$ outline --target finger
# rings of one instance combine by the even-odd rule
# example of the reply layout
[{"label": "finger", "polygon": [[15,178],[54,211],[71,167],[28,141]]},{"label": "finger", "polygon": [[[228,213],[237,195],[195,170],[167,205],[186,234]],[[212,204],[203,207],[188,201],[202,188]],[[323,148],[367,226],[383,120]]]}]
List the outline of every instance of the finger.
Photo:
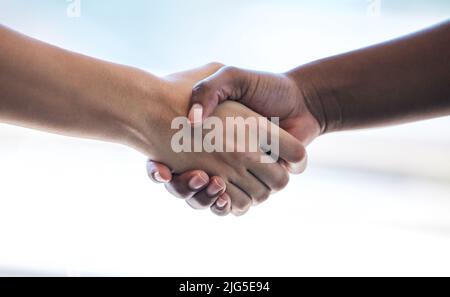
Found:
[{"label": "finger", "polygon": [[227,193],[231,199],[231,212],[233,215],[238,216],[245,214],[249,209],[252,204],[252,199],[243,191],[230,182],[228,185],[227,183],[227,189],[226,191]]},{"label": "finger", "polygon": [[226,185],[222,178],[214,176],[210,178],[209,185],[204,189],[196,194],[192,197],[186,200],[186,201],[192,208],[197,209],[202,209],[207,208],[214,204],[218,198],[226,189]]},{"label": "finger", "polygon": [[151,180],[157,183],[167,183],[171,181],[172,177],[171,171],[168,167],[161,163],[150,160],[148,160],[147,165],[147,173]]},{"label": "finger", "polygon": [[215,214],[219,216],[225,216],[229,214],[231,210],[231,200],[230,196],[226,193],[223,193],[223,194],[219,196],[215,203],[211,206],[211,211]]},{"label": "finger", "polygon": [[307,166],[308,161],[308,157],[306,151],[305,153],[305,157],[300,162],[294,163],[287,162],[283,160],[280,160],[279,163],[289,172],[293,174],[299,174],[304,172]]},{"label": "finger", "polygon": [[289,139],[283,139],[283,137],[280,137],[280,157],[288,164],[288,168],[290,172],[294,174],[298,174],[303,172],[306,166],[307,155],[304,146],[298,141],[289,135]]},{"label": "finger", "polygon": [[246,79],[247,77],[244,71],[234,67],[227,66],[220,69],[220,70],[196,84],[193,88],[190,104],[190,111],[188,117],[190,122],[194,124],[198,124],[211,115],[220,102],[230,99],[239,101],[246,86]]},{"label": "finger", "polygon": [[278,191],[282,189],[288,184],[289,178],[288,170],[279,163],[278,162],[270,163],[254,162],[250,162],[252,163],[247,164],[248,171],[252,174],[269,188],[272,193]]},{"label": "finger", "polygon": [[[259,147],[264,151],[268,153],[267,157],[260,160],[260,162],[271,163],[279,160],[279,158],[284,159],[290,165],[289,167],[295,173],[301,172],[301,170],[305,168],[306,156],[305,148],[301,142],[283,129],[278,126],[278,118],[274,117],[270,118],[270,121],[264,117],[247,108],[243,108],[242,105],[231,102],[226,102],[217,109],[216,115],[217,114],[222,117],[232,117],[236,114],[240,114],[244,117],[246,121],[256,123],[256,125],[245,125],[249,127],[248,135],[256,135],[258,140]],[[245,147],[249,146],[248,142],[236,145],[245,145]],[[250,142],[250,138],[246,140]],[[252,119],[254,121],[248,121]]]},{"label": "finger", "polygon": [[[264,151],[268,152],[268,158],[261,162],[268,163],[279,160],[279,158],[283,159],[287,163],[290,173],[302,173],[306,166],[306,150],[301,142],[293,136],[270,121],[265,121],[258,121],[259,127],[259,133],[260,145]],[[263,142],[261,139],[261,133],[267,137]]]},{"label": "finger", "polygon": [[175,175],[170,183],[166,183],[165,186],[168,191],[175,196],[180,198],[187,199],[199,192],[208,185],[209,181],[209,176],[205,172],[198,170],[192,170],[184,173],[180,175]]},{"label": "finger", "polygon": [[253,204],[255,205],[267,200],[270,194],[270,189],[251,172],[247,170],[246,174],[241,175],[241,178],[237,181],[233,181],[234,185],[247,194],[251,199]]}]

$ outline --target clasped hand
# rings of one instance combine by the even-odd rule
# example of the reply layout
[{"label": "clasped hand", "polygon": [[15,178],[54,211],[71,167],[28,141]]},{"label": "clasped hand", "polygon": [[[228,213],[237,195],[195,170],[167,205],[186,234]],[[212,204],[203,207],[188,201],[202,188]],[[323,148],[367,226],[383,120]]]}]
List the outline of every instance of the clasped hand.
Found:
[{"label": "clasped hand", "polygon": [[[194,127],[209,117],[214,116],[224,120],[226,116],[257,117],[277,117],[280,121],[280,158],[274,163],[260,163],[255,153],[244,152],[207,153],[203,152],[191,153],[166,154],[163,158],[149,160],[147,168],[149,176],[153,181],[164,184],[169,192],[178,197],[185,199],[190,206],[196,209],[210,208],[216,215],[226,215],[230,212],[235,215],[242,215],[253,205],[263,202],[272,194],[284,188],[288,182],[290,173],[298,174],[304,170],[306,165],[306,155],[304,147],[319,135],[319,125],[306,106],[302,92],[288,74],[274,74],[249,71],[214,63],[195,70],[174,74],[164,79],[171,85],[169,98],[178,108],[172,116],[185,114]],[[240,103],[233,102],[225,100],[232,100]]]}]

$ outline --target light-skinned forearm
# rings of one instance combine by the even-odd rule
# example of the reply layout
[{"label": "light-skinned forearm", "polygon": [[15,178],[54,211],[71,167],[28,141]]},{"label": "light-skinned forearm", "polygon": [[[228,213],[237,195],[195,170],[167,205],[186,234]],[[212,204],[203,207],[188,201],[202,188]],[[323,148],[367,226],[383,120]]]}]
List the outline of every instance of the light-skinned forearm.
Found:
[{"label": "light-skinned forearm", "polygon": [[[137,130],[135,123],[151,117],[148,109],[144,111],[148,114],[143,115],[143,105],[148,106],[152,101],[160,100],[163,84],[160,79],[140,70],[95,59],[58,48],[20,34],[0,26],[0,121],[32,128],[74,136],[79,136],[117,142],[135,146],[139,142],[144,141]],[[155,116],[159,112],[154,104]]]}]

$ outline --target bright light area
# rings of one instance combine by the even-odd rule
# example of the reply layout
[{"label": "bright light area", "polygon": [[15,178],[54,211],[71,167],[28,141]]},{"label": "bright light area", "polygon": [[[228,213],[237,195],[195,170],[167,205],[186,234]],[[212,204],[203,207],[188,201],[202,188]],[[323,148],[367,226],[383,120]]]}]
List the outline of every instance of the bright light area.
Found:
[{"label": "bright light area", "polygon": [[[325,136],[309,147],[310,166],[304,175],[292,177],[288,188],[242,217],[219,218],[206,211],[194,211],[183,202],[169,195],[162,186],[152,184],[145,174],[145,157],[128,148],[116,145],[53,135],[0,124],[0,275],[98,275],[269,276],[324,274],[450,274],[450,117],[397,127],[330,135]],[[390,39],[448,19],[450,15],[450,1],[380,1],[380,10],[375,12],[368,7],[374,1],[358,0],[336,1],[237,1],[175,0],[153,1],[81,1],[81,17],[69,18],[66,13],[68,2],[64,0],[42,1],[0,0],[0,20],[2,24],[59,46],[100,58],[131,65],[162,75],[214,61],[250,68],[272,71],[283,71],[313,60]]]}]

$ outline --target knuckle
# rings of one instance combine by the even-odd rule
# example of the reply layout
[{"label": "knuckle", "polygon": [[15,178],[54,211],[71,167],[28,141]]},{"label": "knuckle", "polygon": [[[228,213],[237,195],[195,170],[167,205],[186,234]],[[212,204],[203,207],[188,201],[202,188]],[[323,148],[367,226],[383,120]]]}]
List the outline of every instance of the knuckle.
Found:
[{"label": "knuckle", "polygon": [[241,179],[242,181],[242,178],[247,176],[248,174],[247,168],[242,166],[241,164],[243,163],[239,162],[240,163],[236,164],[237,168],[234,171],[234,177],[233,179],[234,183],[238,184]]},{"label": "knuckle", "polygon": [[237,73],[239,70],[240,69],[234,66],[225,66],[221,68],[221,71],[225,74],[229,75],[233,75]]}]

